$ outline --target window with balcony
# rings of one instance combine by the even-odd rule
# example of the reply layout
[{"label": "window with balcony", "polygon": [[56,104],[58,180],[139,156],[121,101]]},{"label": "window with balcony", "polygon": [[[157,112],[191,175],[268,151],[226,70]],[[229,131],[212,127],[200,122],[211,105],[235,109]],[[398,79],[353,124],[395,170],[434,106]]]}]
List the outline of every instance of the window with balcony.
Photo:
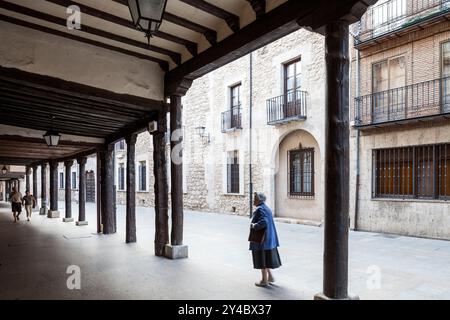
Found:
[{"label": "window with balcony", "polygon": [[230,97],[229,98],[230,103],[228,111],[222,113],[222,132],[226,132],[231,130],[242,129],[241,101],[241,83],[230,87],[229,90]]},{"label": "window with balcony", "polygon": [[446,112],[450,112],[450,41],[442,44],[441,47],[441,72],[442,82],[441,86],[442,90],[441,97],[442,95],[442,111],[446,113]]},{"label": "window with balcony", "polygon": [[373,150],[373,176],[374,180],[373,191],[374,198],[401,198],[405,199],[409,198],[428,199],[450,199],[450,144],[441,144],[439,145],[415,146],[409,147]]},{"label": "window with balcony", "polygon": [[238,194],[240,191],[240,185],[239,162],[239,152],[237,151],[233,151],[228,153],[227,164],[227,193],[234,194]]},{"label": "window with balcony", "polygon": [[117,149],[120,150],[125,150],[125,140],[122,140],[118,142],[117,145]]},{"label": "window with balcony", "polygon": [[281,124],[295,120],[302,120],[306,119],[306,92],[301,90],[301,78],[302,74],[301,63],[301,59],[299,58],[283,65],[283,95],[276,97],[267,100],[267,104],[268,124],[271,125]]},{"label": "window with balcony", "polygon": [[125,191],[125,168],[124,163],[120,163],[118,166],[118,190],[121,191]]},{"label": "window with balcony", "polygon": [[405,101],[406,97],[404,88],[406,80],[405,56],[401,56],[380,62],[373,65],[372,72],[373,102],[372,100],[372,118],[373,122],[394,120],[402,116],[405,111]]},{"label": "window with balcony", "polygon": [[289,166],[289,196],[294,197],[314,197],[314,148],[309,148],[301,149],[291,150],[288,152]]}]

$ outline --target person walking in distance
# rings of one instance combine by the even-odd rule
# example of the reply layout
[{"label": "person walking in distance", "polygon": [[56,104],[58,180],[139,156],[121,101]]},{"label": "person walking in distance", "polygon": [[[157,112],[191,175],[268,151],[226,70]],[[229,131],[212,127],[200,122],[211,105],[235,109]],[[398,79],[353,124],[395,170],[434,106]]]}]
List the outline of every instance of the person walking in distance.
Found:
[{"label": "person walking in distance", "polygon": [[23,200],[22,203],[24,204],[27,216],[27,221],[30,221],[33,208],[37,207],[36,206],[36,200],[34,196],[30,194],[30,190],[26,190],[26,194],[24,198],[23,196]]},{"label": "person walking in distance", "polygon": [[13,216],[14,218],[14,222],[17,222],[19,219],[20,221],[19,217],[22,210],[22,195],[19,191],[18,192],[16,187],[14,187],[10,199],[12,207]]}]

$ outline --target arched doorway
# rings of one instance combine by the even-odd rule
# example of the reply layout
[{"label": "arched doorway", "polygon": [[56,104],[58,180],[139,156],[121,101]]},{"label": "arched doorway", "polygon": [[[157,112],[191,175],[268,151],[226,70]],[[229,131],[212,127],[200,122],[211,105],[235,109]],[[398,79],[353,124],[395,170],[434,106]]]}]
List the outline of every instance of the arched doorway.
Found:
[{"label": "arched doorway", "polygon": [[282,218],[289,218],[312,222],[320,223],[323,219],[323,200],[322,161],[318,142],[312,134],[304,130],[296,130],[289,133],[282,138],[278,145],[278,150],[276,155],[278,166],[274,176],[275,216]]}]

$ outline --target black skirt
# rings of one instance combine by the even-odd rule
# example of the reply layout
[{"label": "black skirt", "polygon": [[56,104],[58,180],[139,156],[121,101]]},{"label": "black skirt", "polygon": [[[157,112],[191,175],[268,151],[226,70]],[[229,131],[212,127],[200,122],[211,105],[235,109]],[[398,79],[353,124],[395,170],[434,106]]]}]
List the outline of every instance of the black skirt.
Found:
[{"label": "black skirt", "polygon": [[254,269],[274,269],[278,268],[282,265],[281,262],[278,250],[279,249],[275,248],[271,250],[253,250],[252,252]]},{"label": "black skirt", "polygon": [[22,209],[22,207],[21,203],[12,202],[12,211],[14,212],[21,213]]}]

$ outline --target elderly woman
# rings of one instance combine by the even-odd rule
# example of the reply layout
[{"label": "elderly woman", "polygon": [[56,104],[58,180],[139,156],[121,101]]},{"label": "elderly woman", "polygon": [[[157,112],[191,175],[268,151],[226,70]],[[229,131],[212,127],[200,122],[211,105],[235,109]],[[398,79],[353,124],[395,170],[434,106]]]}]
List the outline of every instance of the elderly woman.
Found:
[{"label": "elderly woman", "polygon": [[262,274],[262,280],[254,284],[259,287],[265,287],[274,282],[274,278],[270,270],[273,269],[279,268],[281,265],[280,257],[278,251],[279,243],[271,209],[265,204],[266,196],[262,193],[254,193],[254,206],[257,207],[253,214],[251,224],[251,229],[256,230],[265,230],[264,240],[260,243],[250,242],[250,250],[252,251],[254,268],[256,269],[260,269]]}]

